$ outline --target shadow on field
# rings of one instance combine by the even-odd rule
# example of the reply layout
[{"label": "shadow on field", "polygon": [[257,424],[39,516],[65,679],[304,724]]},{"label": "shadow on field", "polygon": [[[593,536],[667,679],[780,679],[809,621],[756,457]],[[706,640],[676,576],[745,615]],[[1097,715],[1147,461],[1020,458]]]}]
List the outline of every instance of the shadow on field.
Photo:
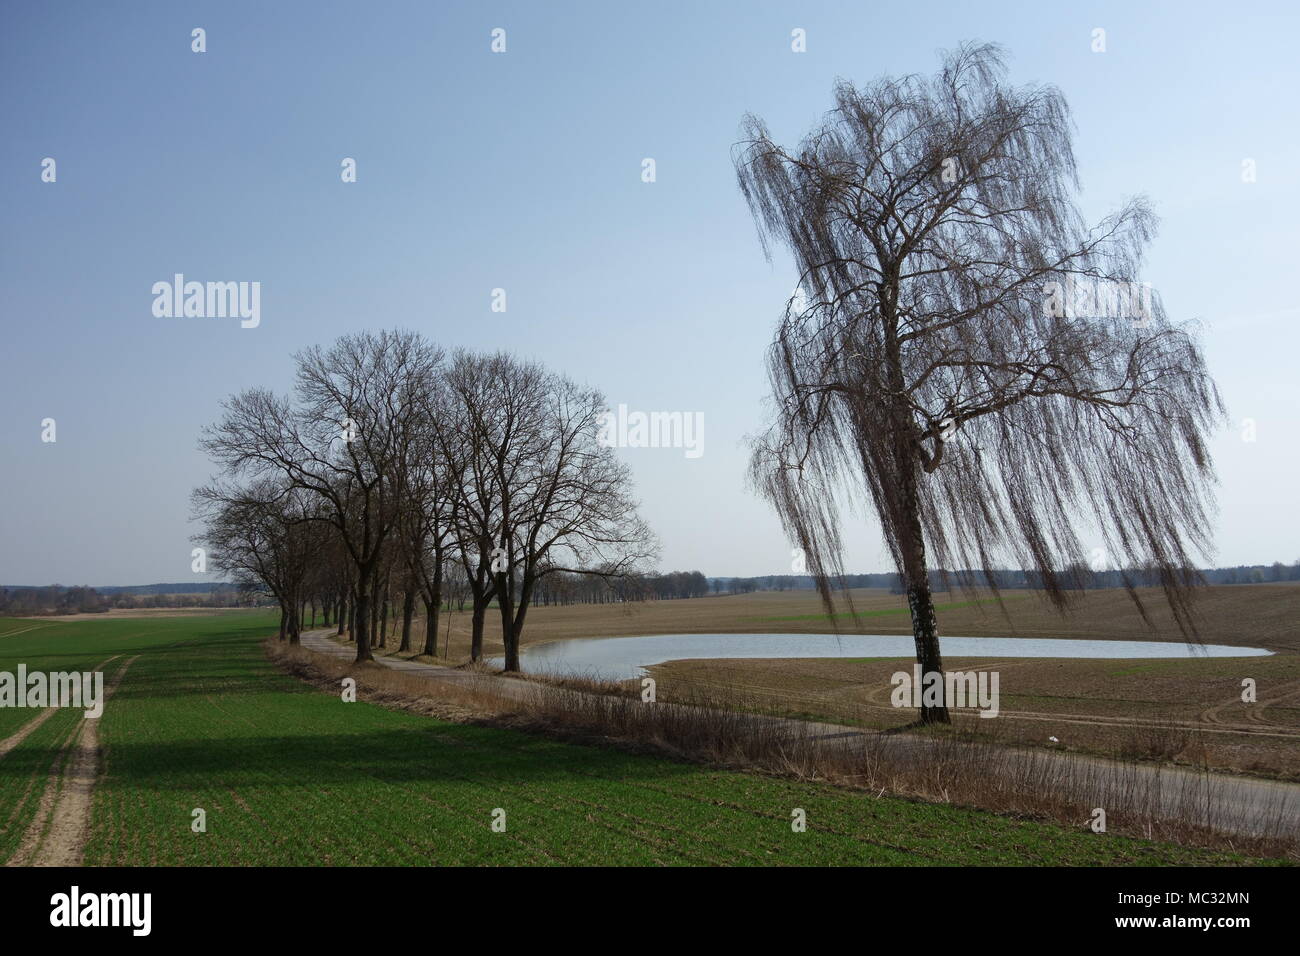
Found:
[{"label": "shadow on field", "polygon": [[[108,775],[101,785],[113,786],[117,780],[153,790],[191,790],[195,786],[240,788],[282,785],[310,786],[352,782],[368,776],[392,782],[439,782],[476,777],[504,791],[524,785],[569,780],[574,773],[599,771],[606,778],[613,770],[622,780],[657,780],[698,772],[699,768],[627,754],[583,748],[515,734],[495,728],[438,724],[428,720],[420,727],[391,726],[361,731],[282,733],[235,735],[228,733],[252,715],[244,713],[223,727],[208,727],[225,731],[222,736],[150,742],[117,739],[110,744]],[[267,723],[273,723],[277,715],[270,707],[262,712]],[[147,728],[132,728],[126,732],[131,736]],[[174,724],[174,733],[184,733],[184,728]],[[9,770],[0,763],[0,778]]]}]

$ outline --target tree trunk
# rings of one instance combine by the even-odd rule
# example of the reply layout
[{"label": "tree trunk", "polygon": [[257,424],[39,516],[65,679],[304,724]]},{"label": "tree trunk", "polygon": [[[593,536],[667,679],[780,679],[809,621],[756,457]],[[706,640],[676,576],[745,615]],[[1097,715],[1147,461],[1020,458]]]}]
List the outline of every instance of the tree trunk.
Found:
[{"label": "tree trunk", "polygon": [[357,649],[355,664],[373,660],[372,645],[374,632],[373,625],[373,610],[375,603],[375,584],[377,580],[376,567],[372,566],[358,568],[357,580],[354,595],[354,632]]},{"label": "tree trunk", "polygon": [[517,634],[515,633],[513,596],[513,575],[508,572],[500,572],[497,577],[497,597],[502,623],[502,636],[505,649],[505,672],[519,672],[519,667]]},{"label": "tree trunk", "polygon": [[281,610],[279,630],[279,641],[283,642],[286,638],[287,629],[288,613],[283,603],[281,603]]},{"label": "tree trunk", "polygon": [[[943,687],[943,670],[936,617],[929,585],[918,483],[922,478],[919,428],[914,424],[912,406],[904,399],[907,393],[897,323],[898,276],[896,268],[888,271],[885,283],[878,289],[882,312],[886,318],[885,329],[888,381],[896,398],[887,422],[891,427],[896,477],[894,484],[896,496],[889,516],[895,529],[902,582],[908,598],[917,661],[921,668],[922,687],[913,690],[921,694],[928,675],[935,674]],[[941,695],[940,705],[926,705],[922,696],[918,698],[921,723],[950,723],[946,702]]]},{"label": "tree trunk", "polygon": [[426,615],[425,643],[424,652],[425,656],[436,656],[436,643],[438,619],[442,601],[443,564],[440,553],[435,553],[435,562],[432,591],[425,599]]},{"label": "tree trunk", "polygon": [[402,635],[398,652],[405,652],[410,650],[412,621],[414,615],[416,596],[414,588],[409,586],[404,593]]},{"label": "tree trunk", "polygon": [[382,604],[378,573],[376,569],[370,576],[369,614],[367,624],[368,650],[380,646],[379,621],[379,614]]},{"label": "tree trunk", "polygon": [[[911,618],[917,661],[920,665],[923,683],[933,672],[943,687],[943,669],[936,616],[929,583],[917,488],[917,470],[908,461],[901,469],[899,493],[900,497],[899,544],[903,566],[903,574]],[[945,700],[937,706],[927,705],[921,700],[920,719],[925,724],[951,722]],[[923,688],[915,688],[914,692],[919,694]]]},{"label": "tree trunk", "polygon": [[355,661],[357,663],[373,660],[369,640],[370,633],[368,629],[372,596],[359,590],[355,598],[353,610],[354,633],[357,649]]},{"label": "tree trunk", "polygon": [[484,625],[488,601],[475,598],[472,615],[471,659],[476,662],[482,661],[482,652]]},{"label": "tree trunk", "polygon": [[426,656],[436,656],[436,635],[437,611],[432,602],[425,598],[423,602],[425,611],[425,636],[422,654]]},{"label": "tree trunk", "polygon": [[[527,611],[534,596],[535,580],[531,574],[529,566],[525,564],[522,571],[517,605],[515,601],[513,574],[503,574],[498,587],[498,601],[502,611],[503,627],[503,638],[505,645],[505,671],[517,672],[521,670],[519,658],[521,636]],[[505,601],[501,597],[502,593],[506,595]]]},{"label": "tree trunk", "polygon": [[[923,676],[936,672],[943,687],[943,669],[935,611],[928,582],[908,587],[908,595],[917,657]],[[920,709],[922,723],[950,723],[950,717],[945,703],[938,706],[928,706],[923,703]]]}]

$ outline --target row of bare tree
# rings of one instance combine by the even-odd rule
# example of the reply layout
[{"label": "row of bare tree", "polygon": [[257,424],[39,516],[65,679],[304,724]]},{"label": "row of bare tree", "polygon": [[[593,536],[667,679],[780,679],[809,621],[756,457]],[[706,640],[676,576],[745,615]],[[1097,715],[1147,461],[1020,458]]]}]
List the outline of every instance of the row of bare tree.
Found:
[{"label": "row of bare tree", "polygon": [[288,397],[253,387],[226,400],[220,420],[204,430],[200,445],[220,469],[213,481],[192,494],[212,563],[238,580],[256,580],[276,596],[282,608],[282,635],[297,641],[305,605],[317,605],[356,641],[356,661],[372,659],[371,644],[386,638],[387,603],[401,596],[403,648],[409,648],[416,600],[425,606],[425,654],[435,654],[439,613],[445,602],[472,607],[471,657],[482,659],[485,621],[494,604],[499,614],[507,670],[518,670],[520,640],[528,611],[547,581],[588,577],[616,583],[638,574],[657,553],[657,541],[637,513],[627,469],[598,439],[599,419],[607,406],[601,393],[514,355],[444,351],[411,331],[385,331],[344,336],[329,348],[314,347],[296,354],[296,384]]}]

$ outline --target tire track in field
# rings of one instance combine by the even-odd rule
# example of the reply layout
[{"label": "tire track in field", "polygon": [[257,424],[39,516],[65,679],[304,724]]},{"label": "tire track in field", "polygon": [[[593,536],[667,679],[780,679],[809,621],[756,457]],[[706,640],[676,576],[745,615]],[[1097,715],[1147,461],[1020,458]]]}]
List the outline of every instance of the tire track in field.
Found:
[{"label": "tire track in field", "polygon": [[1266,700],[1260,700],[1258,706],[1250,708],[1247,715],[1250,720],[1273,727],[1285,726],[1265,716],[1265,712],[1269,708],[1300,695],[1300,684],[1292,685],[1293,688]]},{"label": "tire track in field", "polygon": [[[1264,718],[1263,713],[1269,707],[1300,694],[1300,683],[1288,683],[1280,686],[1277,693],[1266,700],[1262,699],[1247,707],[1246,716],[1247,720],[1280,730],[1286,726]],[[1251,732],[1260,733],[1257,728],[1222,719],[1221,714],[1226,709],[1243,703],[1239,695],[1231,698],[1227,701],[1204,710],[1198,717],[1202,722],[1222,726],[1238,728],[1247,733]],[[1300,731],[1291,730],[1288,735],[1300,734]]]},{"label": "tire track in field", "polygon": [[0,634],[0,638],[6,638],[29,632],[38,629],[51,627],[53,625],[46,623],[37,623],[27,627],[5,632]]},{"label": "tire track in field", "polygon": [[[81,864],[89,828],[93,793],[99,770],[98,719],[91,719],[83,716],[77,729],[70,734],[57,759],[36,814],[17,849],[6,865],[76,866]],[[133,662],[138,659],[137,655],[126,660],[105,687],[104,704],[111,698]]]},{"label": "tire track in field", "polygon": [[[50,707],[42,710],[42,712],[21,727],[14,733],[0,743],[0,760],[17,746],[28,736],[38,728],[56,712],[57,708]],[[93,670],[101,670],[120,655],[115,655],[98,664]]]},{"label": "tire track in field", "polygon": [[[0,743],[0,759],[2,759],[55,714],[57,708],[47,708]],[[7,829],[19,815],[36,787],[40,775],[32,774],[23,792],[14,804],[8,817],[3,823],[3,828]],[[114,655],[95,666],[95,670],[101,670],[120,655]],[[38,807],[38,817],[44,812]],[[59,753],[63,753],[61,747]]]},{"label": "tire track in field", "polygon": [[29,721],[7,738],[0,742],[0,759],[2,759],[56,712],[56,708],[45,708],[36,717]]}]

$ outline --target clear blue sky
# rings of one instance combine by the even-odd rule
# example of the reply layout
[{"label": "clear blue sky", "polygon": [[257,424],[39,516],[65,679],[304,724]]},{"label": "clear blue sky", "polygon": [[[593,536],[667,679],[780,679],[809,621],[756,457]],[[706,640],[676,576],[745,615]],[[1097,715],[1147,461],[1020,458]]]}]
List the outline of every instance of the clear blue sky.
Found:
[{"label": "clear blue sky", "polygon": [[[829,107],[832,80],[934,70],[938,51],[968,40],[996,41],[1009,48],[1013,81],[1056,83],[1074,108],[1085,211],[1097,219],[1129,194],[1147,192],[1164,219],[1147,272],[1173,317],[1203,319],[1208,356],[1235,420],[1256,420],[1256,442],[1228,430],[1215,445],[1222,483],[1217,563],[1269,562],[1300,557],[1300,519],[1292,503],[1300,435],[1295,232],[1300,215],[1299,20],[1294,3],[1211,4],[525,3],[70,3],[6,4],[0,14],[0,342],[0,584],[116,584],[190,580],[188,492],[211,472],[195,441],[226,395],[252,385],[289,386],[292,350],[362,328],[413,327],[446,346],[509,347],[599,387],[634,409],[704,412],[704,456],[687,460],[680,450],[626,449],[646,516],[664,541],[663,568],[741,575],[788,572],[790,549],[767,505],[746,490],[744,436],[762,425],[763,352],[794,276],[788,259],[764,262],[729,159],[742,113],[759,113],[782,140],[795,141]],[[150,286],[180,271],[190,279],[261,281],[261,327],[242,330],[236,320],[154,318]],[[882,570],[887,560],[873,525],[856,517],[847,535],[851,570]],[[358,160],[358,183],[339,181],[344,156]],[[507,53],[489,52],[492,28],[507,30]],[[508,312],[488,310],[494,287],[507,289]],[[791,53],[790,31],[807,30],[808,53]],[[42,158],[56,158],[57,183],[40,182]],[[207,30],[207,53],[190,52],[192,28]],[[640,182],[642,158],[657,160],[657,183]],[[40,442],[43,418],[57,419],[57,443]],[[1093,27],[1107,30],[1107,52],[1091,52]],[[1256,160],[1258,182],[1241,182],[1242,159]]]}]

